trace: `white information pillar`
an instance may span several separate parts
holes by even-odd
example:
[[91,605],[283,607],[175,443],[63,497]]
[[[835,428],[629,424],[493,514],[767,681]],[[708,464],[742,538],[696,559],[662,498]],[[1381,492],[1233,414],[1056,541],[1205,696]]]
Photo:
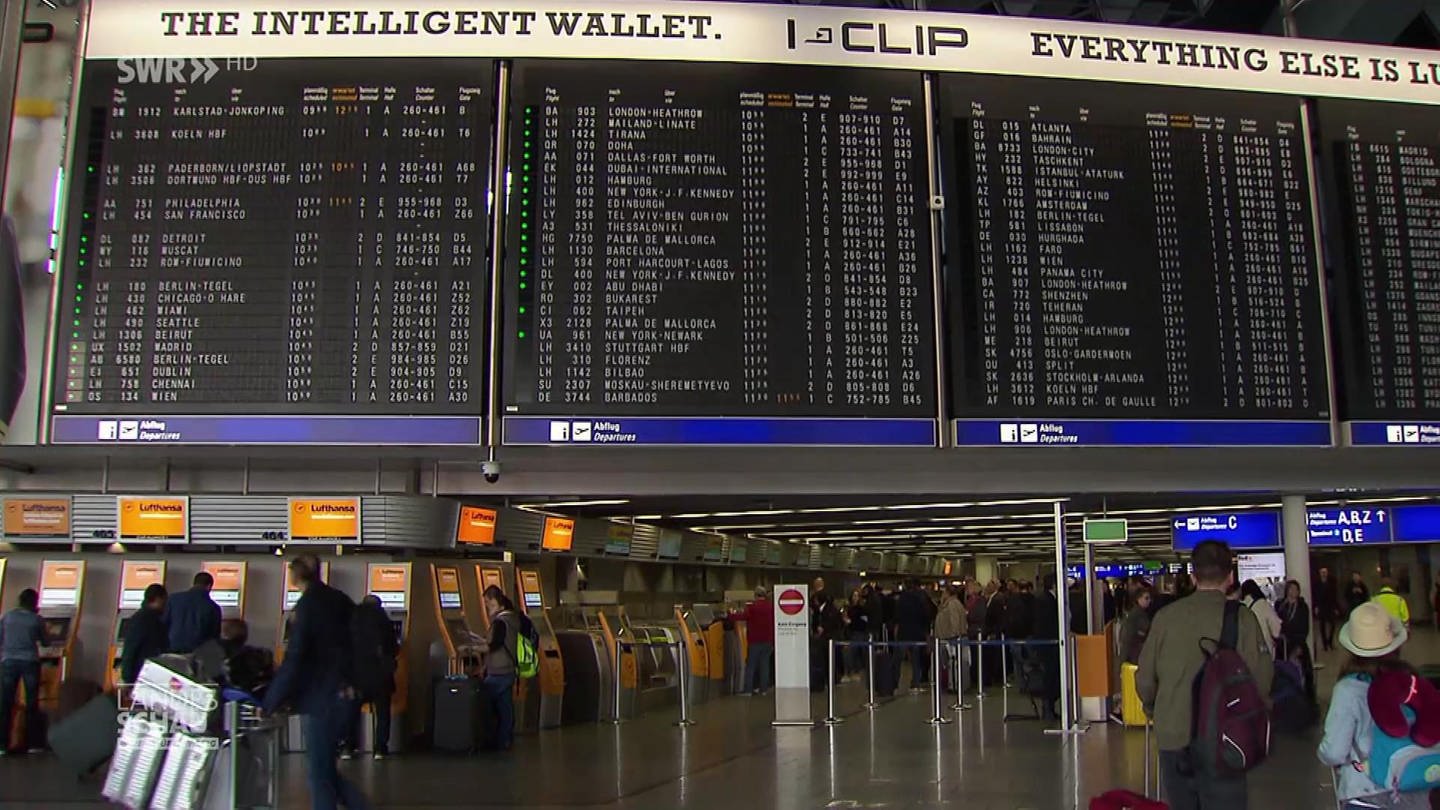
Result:
[[1069,590],[1066,586],[1066,565],[1067,553],[1065,532],[1064,503],[1056,501],[1053,505],[1053,524],[1055,541],[1056,597],[1059,631],[1060,692],[1059,707],[1061,724],[1059,733],[1070,733],[1074,724],[1074,714],[1072,708],[1073,683],[1071,679],[1069,625]]
[[[1302,596],[1313,609],[1314,602],[1311,586],[1311,573],[1308,537],[1307,503],[1304,495],[1287,495],[1282,497],[1282,530],[1285,564],[1287,578],[1299,582]],[[1314,634],[1313,629],[1307,640],[1313,657],[1314,647]],[[1283,590],[1277,596],[1283,596]]]
[[774,587],[775,673],[775,726],[811,725],[810,663],[809,586],[804,584],[782,585]]

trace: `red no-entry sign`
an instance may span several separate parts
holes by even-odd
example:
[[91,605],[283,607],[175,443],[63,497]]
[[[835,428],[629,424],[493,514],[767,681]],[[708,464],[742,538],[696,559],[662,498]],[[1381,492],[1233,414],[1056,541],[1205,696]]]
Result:
[[792,616],[797,614],[806,608],[806,601],[804,597],[798,590],[792,589],[788,589],[780,594],[777,603],[782,612]]

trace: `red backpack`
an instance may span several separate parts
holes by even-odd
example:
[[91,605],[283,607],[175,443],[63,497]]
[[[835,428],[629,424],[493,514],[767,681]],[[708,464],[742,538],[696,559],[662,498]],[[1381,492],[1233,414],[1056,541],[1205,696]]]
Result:
[[1270,718],[1260,691],[1243,658],[1237,651],[1240,603],[1227,600],[1220,640],[1203,639],[1200,646],[1207,659],[1197,679],[1194,707],[1194,740],[1192,748],[1204,768],[1219,775],[1234,775],[1253,769],[1267,758],[1270,745]]

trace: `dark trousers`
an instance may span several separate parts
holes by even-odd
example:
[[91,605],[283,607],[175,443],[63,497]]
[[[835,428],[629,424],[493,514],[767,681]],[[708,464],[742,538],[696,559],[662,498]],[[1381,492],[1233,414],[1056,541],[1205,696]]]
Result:
[[39,693],[40,665],[38,661],[21,661],[7,660],[0,663],[0,748],[8,748],[13,719],[12,717],[19,687],[23,684],[26,697],[26,738],[22,743],[23,748],[37,747],[41,742],[36,736],[41,724]]
[[1172,810],[1248,810],[1248,793],[1245,775],[1231,776],[1219,776],[1200,766],[1187,748],[1176,751],[1161,750],[1160,755],[1160,774],[1164,797]]
[[387,754],[391,730],[391,705],[395,686],[391,683],[385,690],[379,693],[371,700],[352,702],[351,717],[345,741],[344,747],[352,751],[358,750],[361,740],[360,731],[363,718],[362,708],[366,705],[370,706],[375,725],[375,733],[372,742],[374,753]]
[[307,780],[311,794],[311,806],[313,810],[334,810],[342,805],[351,810],[368,810],[370,805],[362,792],[340,774],[337,761],[339,749],[353,716],[354,702],[337,695],[310,713],[302,715],[302,729],[306,743]]
[[1316,619],[1323,652],[1333,650],[1336,627],[1334,618],[1329,615],[1323,614]]
[[920,688],[929,682],[929,674],[930,656],[928,646],[911,646],[905,648],[905,656],[911,664],[911,679],[910,686],[912,690]]
[[490,737],[495,747],[501,750],[509,749],[513,745],[515,721],[514,696],[515,674],[510,674],[486,675],[483,683],[494,710],[494,726]]

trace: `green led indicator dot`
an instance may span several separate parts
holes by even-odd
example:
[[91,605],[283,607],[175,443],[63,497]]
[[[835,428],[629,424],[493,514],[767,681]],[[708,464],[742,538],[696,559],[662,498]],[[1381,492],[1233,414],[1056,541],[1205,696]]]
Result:
[[83,243],[88,242],[88,237],[82,235],[81,238],[81,242]]
[[524,270],[523,269],[520,273],[520,274],[522,278],[528,276],[528,272]]
[[89,212],[85,212],[84,214],[83,212],[83,218],[87,220],[91,218],[91,214]]
[[518,334],[519,339],[524,339],[526,336],[526,332],[522,331],[521,330]]
[[522,234],[521,238],[523,243],[523,241],[528,241],[528,235],[526,234]]
[[94,173],[95,169],[96,168],[92,165],[88,165],[90,166],[87,166],[87,172],[90,173]]
[[74,320],[73,322],[73,326],[78,328],[80,325],[80,321],[78,320]]
[[72,337],[77,338],[81,337],[79,332],[72,332]]
[[74,308],[74,314],[78,315],[81,314],[81,310],[79,307],[75,307],[77,308]]
[[520,307],[519,308],[519,313],[524,315],[527,311],[526,307],[522,306]]
[[[521,290],[523,290],[527,289],[527,283],[523,282],[521,282],[519,286]],[[78,322],[77,325],[78,327]]]
[[525,152],[523,156],[525,160],[529,160],[532,156],[530,152]]
[[522,246],[521,251],[523,253],[528,253],[528,247],[526,246]]
[[529,128],[524,131],[524,135],[527,137],[531,136],[532,132]]

